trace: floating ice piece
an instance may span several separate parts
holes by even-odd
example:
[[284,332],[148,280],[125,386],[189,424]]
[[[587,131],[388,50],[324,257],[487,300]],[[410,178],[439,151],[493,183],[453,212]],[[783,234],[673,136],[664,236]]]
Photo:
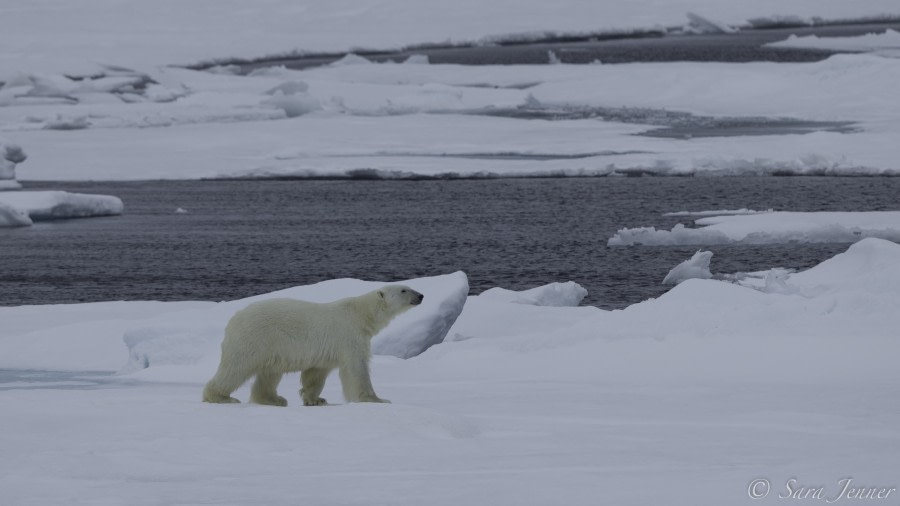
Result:
[[28,226],[32,225],[32,221],[26,212],[0,202],[0,227],[9,227]]
[[[0,218],[0,226],[12,226],[31,225],[30,221],[72,218],[119,215],[123,212],[124,206],[120,199],[113,196],[71,193],[60,191],[16,191],[14,192],[0,192],[0,205],[6,208],[5,216],[6,220]],[[10,221],[10,212],[19,217],[27,216],[29,224],[20,219],[18,223],[4,225],[4,221]]]
[[688,279],[711,279],[713,276],[709,269],[711,259],[714,254],[710,251],[698,251],[689,259],[679,264],[671,270],[665,277],[662,282],[664,284],[677,284]]
[[267,95],[293,95],[302,93],[306,93],[309,89],[309,85],[303,81],[287,81],[272,88],[265,92]]
[[607,241],[609,246],[644,245],[660,246],[667,245],[755,244],[842,242],[852,243],[868,237],[880,238],[900,242],[900,211],[877,211],[873,212],[776,212],[747,215],[715,216],[701,218],[694,221],[700,228],[688,228],[679,223],[670,230],[658,230],[654,227],[623,228]]
[[373,62],[361,56],[357,55],[353,53],[349,53],[337,61],[331,63],[331,66],[361,65],[365,65],[372,64]]
[[428,56],[423,54],[414,54],[409,56],[406,60],[403,61],[404,64],[422,64],[426,65],[431,63]]
[[569,307],[578,306],[589,292],[580,285],[572,281],[563,282],[557,282],[522,291],[515,291],[497,287],[491,288],[481,293],[479,297],[497,301],[538,306]]
[[764,211],[753,210],[745,208],[730,210],[718,210],[696,211],[683,211],[664,213],[663,216],[671,217],[688,216],[714,216],[737,215],[747,215],[769,213],[773,212],[773,209],[769,209]]
[[91,124],[86,116],[78,116],[70,117],[62,115],[57,115],[56,119],[47,121],[43,128],[47,130],[76,130],[89,128]]
[[[21,147],[14,143],[0,138],[0,191],[16,189],[22,187],[16,180],[15,168],[17,164],[23,162],[27,157]],[[8,216],[8,212],[3,214]]]
[[693,33],[712,34],[735,33],[736,29],[723,23],[711,20],[691,12],[688,12],[687,15],[689,22],[685,30]]
[[277,94],[260,102],[264,105],[283,110],[286,116],[291,118],[317,111],[323,109],[318,99],[305,93],[298,93],[287,95]]
[[861,52],[888,52],[892,55],[900,56],[900,32],[890,29],[880,34],[870,33],[860,36],[838,37],[822,37],[814,35],[804,36],[791,35],[785,40],[765,44],[765,46],[783,48],[804,48]]

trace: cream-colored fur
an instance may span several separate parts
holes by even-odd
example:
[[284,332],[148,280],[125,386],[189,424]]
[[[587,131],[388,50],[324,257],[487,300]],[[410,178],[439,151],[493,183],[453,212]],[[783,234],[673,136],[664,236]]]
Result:
[[300,395],[305,405],[325,405],[327,401],[320,397],[327,376],[335,368],[339,369],[345,399],[349,402],[388,402],[375,394],[370,378],[371,339],[397,315],[420,303],[423,295],[403,285],[390,285],[364,295],[322,304],[290,299],[272,299],[255,303],[236,313],[228,323],[222,345],[221,361],[217,372],[204,388],[203,397],[204,402],[225,403],[240,402],[229,396],[252,376],[257,376],[251,390],[250,402],[286,406],[287,400],[277,394],[276,389],[284,373],[302,371]]

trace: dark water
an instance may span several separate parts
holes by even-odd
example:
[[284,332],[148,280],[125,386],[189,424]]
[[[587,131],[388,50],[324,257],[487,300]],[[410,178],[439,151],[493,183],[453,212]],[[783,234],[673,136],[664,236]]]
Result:
[[[764,29],[747,29],[731,34],[685,35],[669,35],[663,36],[662,32],[626,34],[599,34],[595,36],[551,37],[546,42],[507,43],[469,47],[426,47],[396,52],[360,51],[356,53],[376,62],[392,61],[400,62],[414,54],[428,55],[430,63],[441,64],[485,65],[548,64],[551,50],[562,63],[585,64],[598,60],[604,63],[695,61],[743,62],[760,61],[787,62],[808,62],[826,59],[839,51],[815,49],[764,47],[768,43],[783,40],[794,34],[799,36],[816,35],[823,37],[841,37],[863,35],[867,33],[882,33],[887,29],[900,30],[900,21],[895,19],[882,22],[812,26],[776,27]],[[343,54],[310,55],[240,64],[240,71],[247,73],[259,68],[281,65],[293,69],[302,69],[328,64],[342,58]]]
[[[127,203],[125,216],[39,223],[30,228],[0,230],[0,305],[12,305],[117,300],[220,300],[237,298],[338,277],[396,280],[462,270],[468,273],[473,294],[495,286],[523,289],[555,281],[575,280],[589,290],[588,304],[615,309],[665,292],[660,282],[671,267],[693,255],[696,247],[606,247],[607,239],[622,227],[653,226],[669,228],[683,219],[660,216],[669,211],[747,208],[806,211],[825,210],[895,210],[900,208],[900,178],[739,177],[717,178],[652,178],[647,177],[416,181],[199,181],[118,183],[27,183],[28,188],[118,195]],[[807,268],[847,248],[846,244],[796,244],[760,246],[714,246],[713,271],[723,273],[776,267]],[[190,211],[184,215],[173,212],[179,206]]]

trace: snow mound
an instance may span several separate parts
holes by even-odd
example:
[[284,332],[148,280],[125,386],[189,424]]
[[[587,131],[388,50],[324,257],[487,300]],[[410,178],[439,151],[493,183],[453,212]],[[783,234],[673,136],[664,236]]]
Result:
[[[2,214],[8,218],[11,212],[20,217],[27,216],[29,223],[20,220],[19,225],[30,225],[32,221],[119,215],[123,212],[124,206],[120,198],[113,196],[71,193],[60,191],[17,191],[0,193],[0,209],[6,208],[6,212]],[[3,226],[4,220],[0,217],[0,226]]]
[[479,297],[483,299],[536,306],[567,307],[578,306],[588,293],[581,285],[572,281],[562,283],[557,282],[522,291],[515,291],[497,287],[491,288],[481,293]]
[[820,37],[815,35],[803,36],[792,35],[784,40],[765,44],[765,46],[783,48],[803,48],[859,52],[875,52],[881,54],[900,56],[900,32],[888,28],[883,34],[870,33],[860,36],[838,37]]
[[713,277],[709,269],[710,264],[713,253],[710,251],[697,251],[692,258],[681,263],[672,269],[665,277],[662,282],[664,284],[678,284],[688,279],[708,279]]
[[867,237],[880,238],[900,242],[900,211],[875,211],[871,212],[775,212],[758,214],[704,217],[694,221],[700,228],[688,228],[679,223],[670,230],[658,230],[654,227],[622,228],[607,243],[611,246],[646,245],[658,246],[675,245],[747,244],[808,243],[835,242],[853,243]]
[[[317,302],[328,302],[342,298],[360,295],[385,285],[387,283],[345,279],[338,279],[297,287],[239,300],[217,304],[213,307],[173,314],[147,321],[126,331],[123,337],[130,358],[121,372],[128,373],[159,366],[176,366],[201,363],[214,365],[219,358],[219,347],[228,321],[234,313],[254,302],[274,298],[291,298]],[[443,340],[465,305],[468,291],[468,282],[465,273],[457,272],[452,274],[397,282],[409,286],[426,295],[422,304],[398,317],[386,328],[372,339],[372,354],[407,358],[415,356]]]
[[305,81],[287,81],[265,92],[268,95],[272,96],[260,103],[265,106],[283,110],[286,116],[291,118],[317,111],[323,109],[318,99],[308,94],[309,86]]

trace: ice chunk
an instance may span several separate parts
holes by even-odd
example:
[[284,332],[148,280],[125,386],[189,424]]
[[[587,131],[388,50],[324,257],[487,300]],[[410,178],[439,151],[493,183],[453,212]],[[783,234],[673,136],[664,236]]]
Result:
[[[16,165],[24,161],[27,157],[25,153],[19,145],[11,142],[0,137],[0,191],[17,189],[22,186],[16,181]],[[8,209],[1,220],[10,223],[13,219]]]
[[322,109],[321,105],[318,99],[308,94],[309,85],[302,81],[287,81],[265,92],[272,97],[263,101],[262,104],[283,110],[287,117],[295,117],[299,116]]
[[695,220],[699,228],[688,228],[679,223],[670,230],[658,230],[654,227],[626,228],[620,229],[608,242],[609,246],[642,245],[701,245],[724,244],[772,244],[796,242],[812,243],[829,242],[853,243],[867,237],[875,237],[900,242],[900,211],[873,211],[869,212],[770,212],[758,214],[718,216],[709,216]]
[[28,226],[32,225],[32,221],[26,212],[0,202],[0,227],[7,227]]
[[305,93],[309,90],[309,85],[303,81],[287,81],[264,92],[269,95],[293,95]]
[[373,62],[361,56],[357,55],[353,53],[349,53],[337,61],[331,63],[331,66],[363,65],[373,64]]
[[900,51],[900,32],[888,28],[883,34],[870,33],[859,36],[823,37],[814,35],[804,36],[791,35],[785,40],[765,44],[764,46],[782,48],[805,48],[844,51],[883,53],[893,55],[898,55],[897,51]]
[[687,12],[687,16],[689,21],[687,26],[685,27],[685,31],[693,33],[704,34],[720,34],[735,33],[737,30],[732,27],[720,22],[711,20],[691,12]]
[[261,102],[264,105],[283,110],[287,117],[291,118],[307,114],[322,109],[320,102],[314,97],[304,93],[297,93],[299,94],[285,95],[277,94]]
[[402,358],[409,358],[420,354],[430,347],[443,342],[449,330],[461,313],[466,302],[469,288],[467,277],[462,271],[457,273],[431,278],[422,278],[410,280],[404,283],[426,295],[417,311],[409,311],[401,315],[385,329],[373,338],[372,350],[375,355],[391,355]]
[[714,254],[710,251],[698,251],[692,257],[692,258],[681,263],[672,269],[665,277],[662,282],[664,284],[677,284],[688,279],[708,279],[713,277],[709,269],[711,259]]
[[57,115],[55,119],[46,122],[43,128],[49,130],[76,130],[89,128],[91,124],[87,117],[82,115],[78,116],[73,116]]
[[[118,215],[123,212],[124,206],[120,199],[113,196],[71,193],[60,191],[19,191],[15,192],[0,192],[0,205],[12,209],[21,216],[23,214],[28,216],[30,220],[43,220]],[[27,223],[18,223],[22,225]]]
[[663,216],[671,217],[690,216],[713,216],[736,215],[747,215],[769,213],[773,212],[773,209],[769,209],[764,211],[753,210],[745,208],[740,208],[742,209],[695,211],[683,211],[664,213]]
[[418,54],[412,54],[402,63],[407,64],[422,64],[426,65],[430,63],[428,55]]
[[589,292],[580,285],[572,281],[562,283],[556,282],[523,291],[515,291],[497,287],[491,288],[483,292],[478,296],[484,299],[538,306],[571,307],[578,306]]

